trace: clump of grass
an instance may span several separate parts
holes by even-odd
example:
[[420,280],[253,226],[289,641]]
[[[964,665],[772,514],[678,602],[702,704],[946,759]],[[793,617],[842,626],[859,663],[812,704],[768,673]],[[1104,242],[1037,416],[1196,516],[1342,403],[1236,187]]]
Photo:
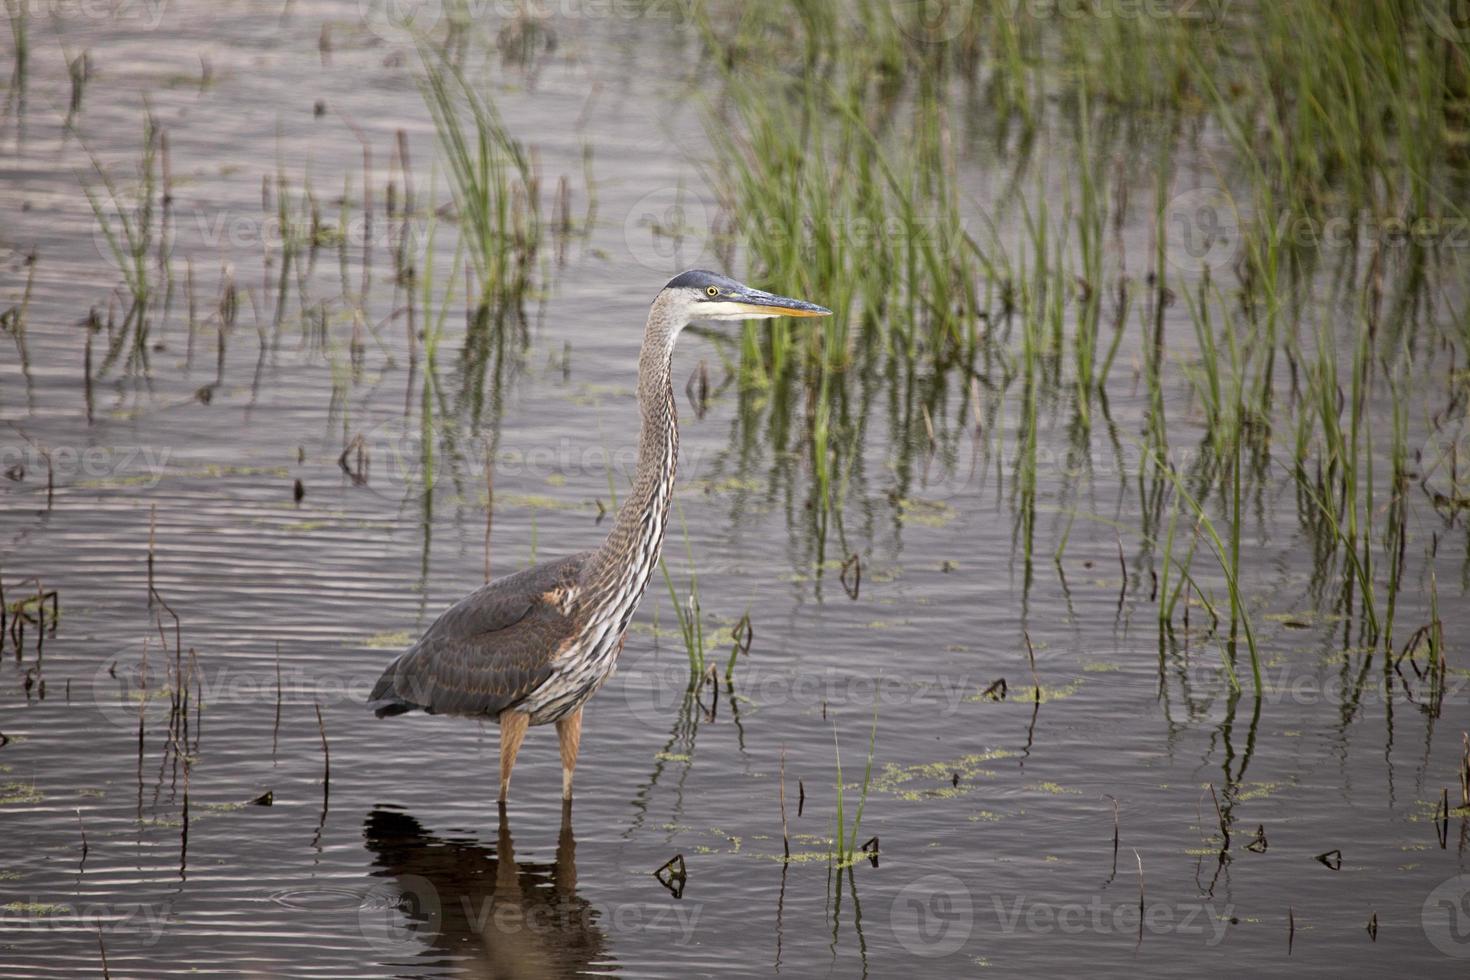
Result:
[[869,742],[864,775],[851,825],[846,821],[846,788],[843,777],[835,722],[833,728],[836,769],[835,796],[835,829],[830,859],[831,865],[838,869],[850,867],[863,857],[863,852],[858,843],[861,821],[871,783],[873,757],[876,741],[877,716],[875,711]]
[[[161,185],[167,183],[166,142],[150,111],[145,111],[142,154],[137,171],[137,188],[131,195],[123,192],[94,156],[91,163],[106,192],[106,200],[89,186],[82,187],[111,254],[122,276],[131,300],[121,328],[114,333],[99,374],[106,374],[130,337],[133,341],[128,360],[130,367],[146,365],[149,305],[155,300],[162,285],[156,280],[161,269],[167,278],[166,212],[168,193]],[[153,266],[156,246],[158,267]]]
[[[1100,316],[1110,262],[1102,161],[1111,161],[1101,120],[1158,115],[1161,127],[1142,126],[1156,171],[1154,260],[1140,304],[1119,275],[1116,324],[1137,310],[1148,405],[1145,435],[1156,477],[1151,490],[1138,481],[1148,514],[1158,516],[1174,487],[1158,615],[1171,624],[1179,599],[1195,591],[1259,659],[1240,584],[1247,564],[1246,521],[1254,498],[1258,508],[1278,432],[1295,427],[1299,516],[1313,529],[1321,577],[1342,584],[1342,601],[1358,607],[1364,636],[1390,644],[1404,572],[1409,426],[1402,396],[1393,399],[1386,469],[1374,394],[1380,362],[1412,363],[1433,264],[1420,244],[1343,258],[1334,280],[1363,287],[1341,310],[1320,296],[1321,255],[1290,231],[1296,221],[1348,216],[1354,237],[1366,222],[1461,219],[1454,188],[1462,181],[1466,47],[1438,6],[1334,4],[1309,0],[1288,10],[1230,9],[1229,30],[1180,18],[1043,17],[971,10],[947,37],[910,43],[922,26],[862,5],[809,4],[794,21],[781,21],[768,4],[753,4],[733,31],[707,31],[707,40],[732,67],[727,115],[716,117],[717,184],[735,216],[775,213],[767,228],[735,230],[752,266],[819,290],[828,281],[844,318],[830,335],[816,331],[763,343],[746,333],[741,378],[783,397],[787,378],[805,395],[815,495],[830,499],[833,432],[849,377],[875,345],[897,361],[945,372],[966,361],[943,358],[944,333],[915,329],[903,306],[911,269],[926,269],[923,254],[840,239],[853,215],[903,218],[912,202],[944,211],[946,142],[925,140],[926,125],[944,133],[949,120],[925,101],[958,76],[986,78],[985,98],[1022,118],[1026,127],[1076,118],[1070,154],[1082,161],[1057,193],[1021,204],[1028,238],[1017,277],[1000,249],[973,250],[956,281],[961,294],[985,280],[1020,311],[1020,351],[1002,362],[1007,381],[1023,381],[1015,473],[1016,551],[1030,557],[1036,532],[1038,415],[1071,363],[1078,424],[1091,425],[1094,393],[1104,391],[1123,333],[1104,341]],[[1219,178],[1244,191],[1234,215],[1240,246],[1234,265],[1203,276],[1171,274],[1165,252],[1180,132],[1214,124],[1232,140]],[[1184,476],[1164,465],[1170,436],[1163,413],[1169,373],[1192,342],[1196,353],[1183,370],[1204,417],[1203,455]],[[1229,602],[1216,605],[1191,577],[1190,561],[1203,538],[1226,575]],[[1195,336],[1165,352],[1165,310],[1184,306]],[[1193,531],[1183,563],[1173,554],[1181,507]],[[1301,319],[1319,315],[1318,335],[1301,337]],[[847,155],[858,146],[879,148],[866,163]],[[822,181],[835,172],[862,197]],[[764,73],[755,51],[783,69]],[[961,311],[994,314],[989,301]],[[1297,413],[1283,422],[1282,396]],[[1113,201],[1121,225],[1127,203]]]
[[468,79],[462,66],[422,38],[418,48],[424,72],[421,87],[449,174],[462,236],[479,285],[477,320],[486,321],[494,308],[518,309],[532,284],[543,233],[539,181],[529,154],[503,123],[492,100]]
[[[1162,460],[1154,459],[1154,465],[1173,485],[1174,492],[1196,517],[1198,530],[1203,532],[1216,558],[1225,579],[1230,605],[1231,647],[1221,661],[1232,689],[1238,690],[1240,686],[1233,661],[1235,642],[1238,634],[1243,634],[1248,649],[1254,691],[1262,692],[1262,681],[1259,652],[1241,582],[1242,569],[1239,542],[1239,467],[1235,467],[1234,507],[1230,523],[1230,545],[1224,542],[1201,502],[1189,493],[1181,477]],[[1188,579],[1188,564],[1181,566],[1181,574]],[[1172,520],[1168,547],[1172,550],[1173,524]],[[1169,597],[1170,609],[1179,596]],[[1166,554],[1166,563],[1172,560],[1172,554]]]
[[[154,211],[158,180],[158,152],[160,132],[151,114],[145,112],[142,156],[138,169],[139,185],[135,203],[128,207],[125,196],[99,162],[93,157],[93,166],[107,193],[107,207],[98,194],[84,184],[83,189],[108,245],[135,303],[145,306],[154,289],[148,264],[156,228]],[[109,219],[109,210],[116,221]]]
[[865,116],[861,93],[813,80],[793,91],[755,74],[728,78],[735,119],[712,117],[708,128],[719,157],[717,182],[736,223],[735,232],[762,279],[781,282],[784,288],[822,297],[835,314],[815,325],[769,334],[763,363],[747,367],[748,376],[778,376],[787,368],[802,371],[807,387],[822,388],[826,375],[851,368],[860,346],[904,357],[946,361],[972,341],[967,327],[979,308],[972,291],[983,270],[980,252],[963,227],[958,194],[941,153],[944,110],[930,93],[900,139],[885,139],[875,121]]
[[705,645],[697,577],[691,561],[688,582],[688,591],[682,603],[675,587],[665,559],[661,558],[660,565],[680,629],[681,637],[689,660],[691,685],[698,683],[705,675],[708,669],[705,658]]
[[[748,278],[785,292],[818,297],[835,315],[770,331],[747,325],[736,353],[735,375],[742,391],[742,426],[752,399],[768,409],[778,441],[794,428],[812,477],[810,498],[800,508],[817,543],[814,559],[820,566],[831,531],[841,537],[844,501],[862,481],[861,450],[869,380],[878,373],[924,382],[907,385],[902,412],[908,427],[898,466],[908,471],[910,455],[933,452],[945,438],[943,387],[951,368],[971,362],[979,345],[975,326],[983,303],[976,290],[986,278],[986,257],[964,226],[945,100],[937,82],[915,81],[911,107],[896,111],[895,93],[905,85],[903,37],[883,6],[863,4],[851,11],[820,2],[805,6],[797,21],[798,43],[792,46],[790,17],[765,4],[747,8],[733,30],[699,7],[698,21],[724,70],[725,99],[708,116],[706,127],[716,154],[711,180],[729,220],[727,264],[749,264]],[[767,43],[807,64],[799,78],[748,54]],[[852,31],[862,34],[861,53],[845,50]]]
[[[307,285],[311,277],[319,247],[333,243],[342,233],[323,222],[320,206],[312,189],[309,175],[303,179],[300,192],[295,192],[284,172],[278,171],[274,186],[275,223],[280,235],[272,327],[278,334],[286,319],[291,295],[296,293],[304,327],[310,331],[306,338],[309,349],[320,350],[325,347],[326,311],[312,311]],[[263,323],[260,328],[262,345],[266,343]]]
[[[690,672],[689,685],[691,691],[696,691],[713,676],[717,666],[706,657],[711,647],[707,643],[700,600],[699,583],[687,525],[680,507],[679,513],[684,541],[688,571],[687,591],[682,601],[676,588],[666,558],[660,557],[660,567],[680,629],[680,634],[688,659]],[[727,681],[732,679],[735,660],[740,648],[738,643],[728,662],[726,673]]]

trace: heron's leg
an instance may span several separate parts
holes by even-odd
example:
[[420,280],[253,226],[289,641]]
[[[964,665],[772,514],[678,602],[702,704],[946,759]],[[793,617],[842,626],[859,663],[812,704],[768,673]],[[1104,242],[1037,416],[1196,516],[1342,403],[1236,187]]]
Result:
[[556,722],[563,772],[563,790],[562,797],[564,801],[569,801],[572,797],[573,774],[575,769],[578,755],[581,730],[582,708],[578,707],[575,711]]
[[502,712],[499,718],[500,728],[500,783],[498,800],[502,803],[506,803],[512,770],[531,717],[522,711],[507,710]]

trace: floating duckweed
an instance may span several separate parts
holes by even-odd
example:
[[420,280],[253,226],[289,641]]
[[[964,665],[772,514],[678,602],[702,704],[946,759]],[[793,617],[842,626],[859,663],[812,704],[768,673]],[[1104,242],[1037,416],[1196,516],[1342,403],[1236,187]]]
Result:
[[406,646],[413,640],[412,634],[408,631],[393,631],[375,634],[365,639],[360,645],[372,648],[394,648]]
[[1253,782],[1242,784],[1235,797],[1237,802],[1244,802],[1252,800],[1270,798],[1284,785],[1278,782]]
[[176,475],[187,478],[200,478],[217,479],[230,476],[264,476],[281,479],[289,478],[290,474],[289,468],[284,466],[262,466],[211,464],[203,467],[185,470]]
[[1266,614],[1264,618],[1269,621],[1278,623],[1288,628],[1306,629],[1314,626],[1338,623],[1342,618],[1341,614],[1329,613],[1324,613],[1314,610],[1274,613]]
[[[1437,798],[1432,800],[1419,799],[1414,801],[1413,807],[1407,815],[1407,819],[1411,822],[1432,822],[1438,820],[1441,814],[1440,808],[1441,800]],[[1453,807],[1451,813],[1456,812]]]
[[958,516],[956,509],[943,501],[928,500],[920,498],[901,498],[897,503],[899,516],[905,522],[929,527],[942,528],[953,522]]
[[699,830],[687,828],[680,828],[680,832],[687,835],[694,835],[717,839],[709,843],[700,842],[693,844],[689,849],[695,853],[708,854],[739,854],[742,850],[743,838],[731,835],[716,827],[712,827],[706,830]]
[[243,809],[245,805],[243,802],[225,802],[221,803],[206,803],[202,805],[202,810],[211,813],[224,813],[237,811]]
[[118,476],[77,481],[76,486],[83,489],[122,489],[141,486],[152,488],[164,479],[165,474],[142,474],[130,476]]
[[601,405],[603,398],[608,397],[622,399],[633,397],[636,393],[634,389],[626,385],[592,384],[583,384],[569,396],[573,404],[586,407],[597,407]]
[[496,498],[497,505],[503,505],[507,507],[536,510],[565,511],[585,509],[589,506],[586,502],[566,500],[544,495],[501,493],[497,493]]
[[143,820],[142,825],[162,829],[176,829],[182,827],[182,820],[179,818],[165,817],[157,817]]
[[65,905],[53,903],[27,902],[12,901],[0,907],[2,911],[28,915],[52,915],[68,911],[69,907]]
[[792,850],[789,855],[783,853],[761,853],[754,856],[764,859],[791,864],[825,862],[831,860],[831,842],[829,841],[821,850]]
[[[1038,700],[1036,687],[1030,685],[1013,687],[1006,701],[1029,703],[1039,700],[1043,703],[1062,700],[1072,696],[1083,686],[1083,680],[1078,678],[1063,686],[1055,687],[1044,685],[1040,686],[1040,695]],[[991,699],[984,696],[980,691],[965,697],[966,701],[990,703]]]
[[1057,783],[1049,781],[1030,783],[1027,788],[1031,790],[1047,793],[1053,795],[1081,795],[1081,790],[1065,787]]
[[[873,787],[904,800],[945,799],[963,796],[974,791],[976,778],[994,776],[994,771],[985,768],[985,764],[997,760],[1012,757],[1015,753],[1002,749],[991,749],[954,760],[905,766],[889,763],[873,778]],[[956,774],[960,777],[957,784],[954,778]]]
[[23,804],[41,803],[45,796],[32,785],[19,782],[8,782],[0,786],[0,805]]

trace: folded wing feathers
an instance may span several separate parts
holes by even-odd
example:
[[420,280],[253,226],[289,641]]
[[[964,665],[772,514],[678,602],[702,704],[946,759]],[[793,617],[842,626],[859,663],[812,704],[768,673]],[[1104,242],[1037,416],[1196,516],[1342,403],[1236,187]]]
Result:
[[586,553],[534,567],[493,581],[455,604],[436,620],[415,645],[388,665],[368,698],[380,717],[418,708],[434,713],[493,716],[523,700],[550,677],[552,659],[575,630],[575,621],[560,598],[573,589]]

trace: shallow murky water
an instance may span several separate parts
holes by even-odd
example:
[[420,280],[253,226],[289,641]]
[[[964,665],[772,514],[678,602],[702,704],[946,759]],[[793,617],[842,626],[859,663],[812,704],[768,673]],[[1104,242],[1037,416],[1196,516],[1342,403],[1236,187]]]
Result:
[[[1465,521],[1419,515],[1411,533],[1440,543],[1399,600],[1404,634],[1430,618],[1431,579],[1455,668],[1436,711],[1414,666],[1385,667],[1323,593],[1288,476],[1247,513],[1248,591],[1264,656],[1265,693],[1231,693],[1201,606],[1190,630],[1161,642],[1140,526],[1137,442],[1148,393],[1117,372],[1108,419],[1078,451],[1061,401],[1043,407],[1037,559],[1023,560],[1013,510],[1014,391],[988,385],[986,425],[955,423],[966,385],[939,396],[937,453],[912,409],[918,379],[875,376],[865,383],[866,439],[839,528],[815,517],[800,438],[783,409],[721,383],[732,347],[716,330],[687,333],[675,362],[680,379],[706,363],[715,391],[702,418],[684,398],[678,514],[664,554],[682,603],[691,566],[722,666],[731,628],[748,612],[755,637],[729,688],[685,697],[689,670],[668,588],[650,588],[615,677],[588,707],[574,816],[562,814],[554,738],[531,732],[505,816],[494,806],[495,731],[440,717],[375,720],[361,702],[383,664],[484,575],[487,443],[495,458],[490,563],[496,574],[594,545],[632,466],[636,348],[648,302],[672,271],[719,262],[698,97],[706,72],[695,33],[668,9],[565,8],[553,20],[557,44],[525,66],[492,59],[489,80],[509,128],[533,147],[548,203],[563,177],[574,231],[547,248],[521,344],[463,350],[463,295],[450,299],[438,358],[409,343],[391,254],[404,241],[447,277],[454,231],[420,211],[390,222],[387,185],[402,199],[401,131],[417,194],[448,200],[408,45],[365,4],[184,3],[36,13],[25,98],[0,135],[0,308],[30,291],[24,336],[0,336],[0,575],[7,603],[55,589],[59,614],[5,640],[0,687],[0,973],[148,976],[205,971],[302,976],[857,974],[1145,975],[1283,969],[1310,975],[1462,974],[1470,952],[1466,818],[1435,819],[1443,788],[1454,806],[1465,709]],[[89,309],[122,330],[121,278],[81,184],[99,188],[90,153],[128,199],[141,150],[145,99],[169,143],[172,294],[154,314],[146,344],[105,365],[109,333],[86,330]],[[850,826],[874,726],[870,785],[856,841],[876,840],[878,860],[830,870],[840,762]],[[279,194],[305,213],[308,182],[330,234],[283,275]],[[194,685],[185,727],[174,725],[164,681],[176,644]],[[71,133],[66,59],[86,50],[94,70]],[[232,281],[240,307],[220,351],[220,291]],[[1442,388],[1455,360],[1425,355],[1424,388]],[[677,853],[688,868],[681,890],[652,875]],[[858,553],[863,567],[856,595],[843,585],[843,560]],[[989,188],[984,152],[975,151],[969,184]],[[1187,390],[1168,390],[1174,418],[1191,417]],[[1233,835],[1223,852],[1213,790]],[[683,235],[656,233],[678,212]]]

